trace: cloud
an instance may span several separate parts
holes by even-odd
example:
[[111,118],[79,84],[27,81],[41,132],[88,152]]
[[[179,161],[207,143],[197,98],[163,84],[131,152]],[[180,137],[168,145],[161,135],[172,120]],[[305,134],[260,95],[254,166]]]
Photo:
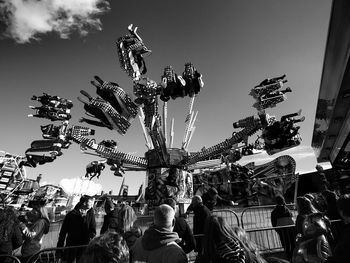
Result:
[[39,40],[39,36],[47,33],[54,32],[58,33],[61,38],[69,38],[70,34],[74,32],[78,32],[82,36],[88,35],[89,30],[102,30],[101,21],[97,16],[109,10],[109,3],[105,0],[4,0],[0,2],[0,16],[6,25],[6,29],[3,35],[13,39],[18,43],[27,43],[33,40]]
[[67,179],[62,179],[59,184],[62,188],[68,195],[78,194],[85,194],[93,196],[93,195],[100,194],[102,190],[102,185],[94,182],[90,180],[86,180],[79,178],[71,178]]

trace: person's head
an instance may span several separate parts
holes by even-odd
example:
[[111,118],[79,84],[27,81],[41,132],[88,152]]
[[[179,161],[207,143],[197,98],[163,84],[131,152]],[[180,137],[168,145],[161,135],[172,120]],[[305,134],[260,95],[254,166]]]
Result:
[[[137,218],[137,216],[134,210],[131,206],[127,205],[125,205],[119,210],[118,215],[118,225],[115,227],[122,233],[123,233],[130,230]],[[113,226],[110,227],[114,228]]]
[[129,263],[129,250],[127,245],[121,234],[114,232],[106,232],[106,233],[93,239],[89,244],[79,261],[79,263]]
[[82,195],[84,196],[80,197],[79,203],[80,203],[85,206],[87,206],[87,209],[89,209],[93,207],[94,205],[95,200],[92,196],[88,195]]
[[322,166],[318,164],[315,166],[315,167],[318,172],[323,172],[324,170]]
[[298,214],[303,215],[305,215],[319,212],[314,206],[311,201],[307,198],[303,196],[299,197],[298,196],[296,201],[297,206]]
[[345,195],[341,195],[337,201],[337,205],[340,216],[342,217],[345,223],[350,223],[350,194],[343,194]]
[[106,213],[108,214],[109,213],[113,210],[114,210],[115,205],[114,204],[112,200],[108,198],[108,199],[105,200],[104,208]]
[[279,205],[286,205],[284,197],[282,195],[278,195],[277,197],[276,195],[275,201],[276,199],[276,204]]
[[35,209],[33,209],[31,210],[26,213],[26,217],[27,217],[29,222],[33,223],[37,221],[41,218],[41,214],[39,210]]
[[154,225],[159,228],[164,228],[172,231],[175,223],[175,213],[174,209],[170,206],[166,204],[162,204],[155,209],[154,214]]
[[194,196],[193,197],[191,203],[193,207],[197,207],[199,205],[203,203],[201,196],[197,195],[196,195]]

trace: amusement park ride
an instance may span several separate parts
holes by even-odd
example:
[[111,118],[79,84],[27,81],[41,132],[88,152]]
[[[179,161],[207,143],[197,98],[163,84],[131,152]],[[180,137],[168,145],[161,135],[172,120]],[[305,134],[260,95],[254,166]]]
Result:
[[[292,183],[295,170],[295,161],[289,156],[282,156],[267,164],[255,166],[253,162],[243,167],[235,163],[243,156],[252,154],[257,150],[264,150],[270,155],[299,145],[301,140],[295,123],[303,120],[303,118],[296,119],[300,112],[283,116],[280,120],[268,115],[264,110],[273,107],[286,99],[285,93],[292,92],[290,88],[282,89],[285,79],[285,75],[276,78],[266,79],[252,89],[250,93],[256,101],[257,116],[251,116],[233,123],[235,130],[231,137],[215,145],[196,152],[189,152],[188,147],[195,130],[195,122],[198,112],[194,113],[193,108],[194,101],[203,87],[202,75],[198,72],[192,63],[186,63],[183,74],[178,75],[171,66],[165,67],[160,84],[145,76],[147,71],[144,55],[151,53],[131,24],[128,28],[129,33],[117,40],[116,44],[121,67],[132,80],[134,96],[129,96],[117,83],[104,81],[96,76],[91,83],[95,88],[98,96],[94,97],[84,90],[80,91],[84,98],[77,98],[83,103],[86,114],[91,118],[82,118],[81,121],[93,126],[104,127],[125,135],[136,116],[140,121],[147,148],[145,156],[141,157],[118,151],[117,142],[108,139],[98,142],[88,136],[94,135],[95,131],[91,128],[69,124],[72,101],[45,93],[41,96],[33,96],[32,100],[40,102],[40,106],[30,106],[35,112],[32,117],[48,119],[56,124],[41,126],[43,140],[33,141],[23,157],[6,154],[0,157],[0,191],[3,202],[7,202],[14,193],[22,187],[25,180],[24,166],[35,167],[53,161],[62,154],[62,149],[68,149],[72,142],[78,143],[84,152],[92,152],[104,160],[94,161],[87,165],[86,176],[90,178],[98,177],[107,164],[116,176],[122,176],[125,171],[145,171],[147,176],[147,186],[144,190],[144,198],[148,204],[155,205],[161,203],[164,198],[173,197],[180,203],[189,203],[194,193],[198,192],[201,188],[216,184],[212,178],[219,174],[226,176],[226,180],[222,179],[220,185],[236,184],[245,190],[243,195],[252,196],[254,191],[260,192],[261,187],[268,185],[274,192],[279,191],[284,194],[288,186]],[[180,147],[173,147],[174,131],[174,123],[173,119],[168,133],[167,101],[190,97],[188,112],[186,118],[184,136]],[[251,145],[247,139],[260,130],[263,134]],[[232,194],[232,187],[228,186],[228,192]]]

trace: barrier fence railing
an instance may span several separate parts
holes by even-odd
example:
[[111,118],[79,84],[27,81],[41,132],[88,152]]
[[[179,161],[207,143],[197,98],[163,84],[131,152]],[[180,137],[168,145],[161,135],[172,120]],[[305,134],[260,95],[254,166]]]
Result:
[[26,262],[27,263],[57,263],[62,261],[62,258],[64,254],[70,251],[78,249],[83,249],[83,250],[88,246],[86,245],[80,245],[82,246],[78,246],[62,247],[48,248],[41,250],[30,257]]
[[[250,238],[250,240],[254,242],[262,253],[266,254],[285,251],[290,254],[293,249],[295,244],[295,225],[276,227],[272,227],[270,217],[272,209],[276,206],[261,206],[257,207],[252,207],[245,209],[241,212],[241,224],[237,213],[229,209],[215,210],[211,213],[224,218],[230,226],[239,226],[244,227]],[[53,263],[58,262],[56,251],[60,250],[62,251],[76,248],[74,247],[67,247],[65,248],[47,248],[42,250],[26,262],[31,263],[38,262]],[[151,225],[153,221],[153,216],[139,216],[135,224],[140,227],[143,231]],[[340,220],[333,220],[331,223],[334,236],[337,237],[339,233],[339,226]],[[187,219],[189,225],[193,230],[193,213],[191,213]],[[189,256],[189,261],[193,263],[197,253],[192,252]],[[51,233],[51,238],[58,238],[53,236],[59,233],[60,223],[55,228],[56,233]],[[13,261],[10,262],[18,263],[15,256]],[[296,211],[292,210],[294,216],[296,216]],[[54,247],[57,243],[56,242],[50,247]]]
[[[265,206],[258,206],[248,207],[242,210],[241,215],[241,227],[247,230],[248,229],[258,229],[262,228],[271,227],[271,213],[272,211],[275,207],[275,205],[267,205]],[[297,211],[295,209],[295,205],[293,204],[288,204],[287,206],[293,214],[293,218],[295,219],[297,215]]]
[[[237,213],[232,210],[228,209],[214,209],[212,212],[212,214],[220,217],[223,217],[230,227],[231,226],[240,226],[239,215],[238,217]],[[194,215],[193,212],[191,212],[186,219],[192,230],[193,228],[193,219]]]
[[19,259],[15,256],[9,255],[0,255],[0,263],[21,263]]

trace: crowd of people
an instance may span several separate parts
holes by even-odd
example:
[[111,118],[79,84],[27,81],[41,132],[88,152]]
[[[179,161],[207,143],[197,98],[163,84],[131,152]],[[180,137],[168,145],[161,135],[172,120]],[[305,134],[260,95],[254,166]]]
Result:
[[[217,262],[250,263],[290,262],[295,263],[319,262],[334,263],[348,262],[350,251],[349,229],[350,221],[350,195],[335,196],[326,191],[322,194],[329,203],[328,209],[322,209],[315,195],[309,194],[298,197],[296,204],[298,215],[295,221],[282,196],[276,196],[276,205],[271,214],[271,223],[279,236],[286,255],[285,259],[274,257],[263,258],[256,244],[251,240],[245,230],[237,226],[228,225],[224,217],[215,215],[212,211],[216,203],[214,194],[208,207],[201,196],[195,195],[188,210],[193,212],[193,228],[190,227],[186,219],[186,213],[180,216],[175,199],[168,198],[160,205],[154,208],[153,217],[153,223],[145,230],[135,225],[137,216],[133,208],[127,204],[117,205],[107,198],[104,203],[105,215],[101,231],[97,234],[95,216],[93,207],[94,199],[88,196],[82,196],[74,209],[67,213],[60,228],[56,253],[56,257],[67,263],[74,262],[82,263],[105,262],[121,263],[132,262],[172,262],[177,263],[188,262],[189,254],[196,263],[213,263]],[[41,250],[41,238],[49,231],[50,221],[45,207],[38,205],[24,215],[18,215],[14,209],[9,207],[0,210],[0,254],[11,255],[14,250],[21,247],[21,262],[24,262]],[[338,218],[343,220],[336,221],[337,225],[329,222]],[[334,204],[338,209],[334,210]]]
[[350,237],[349,233],[350,219],[350,195],[346,194],[338,196],[332,191],[326,190],[320,193],[310,193],[297,197],[296,201],[297,215],[295,222],[292,214],[286,205],[284,198],[281,196],[276,196],[276,205],[271,214],[271,223],[277,232],[288,259],[293,263],[305,263],[309,262],[322,263],[342,263],[349,262],[350,252]]

